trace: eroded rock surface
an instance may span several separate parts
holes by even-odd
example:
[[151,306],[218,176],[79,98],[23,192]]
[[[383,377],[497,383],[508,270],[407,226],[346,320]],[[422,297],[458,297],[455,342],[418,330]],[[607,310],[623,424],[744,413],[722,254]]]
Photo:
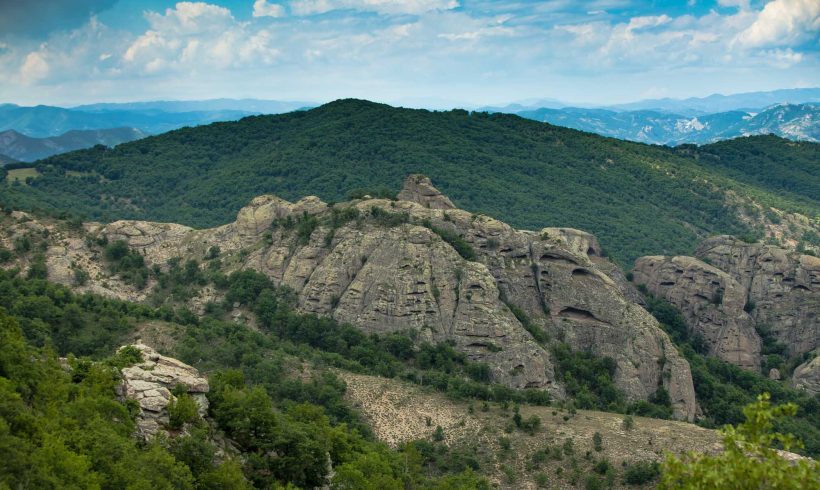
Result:
[[423,175],[415,174],[407,177],[402,190],[397,196],[399,200],[410,201],[416,202],[430,209],[455,209],[454,205],[450,200],[434,187],[430,179]]
[[782,249],[776,246],[760,244],[749,244],[729,236],[719,236],[704,240],[696,251],[696,255],[731,275],[740,285],[746,296],[747,308],[756,323],[768,327],[777,340],[787,347],[790,355],[799,355],[820,347],[820,258]]
[[189,394],[198,404],[200,417],[205,417],[209,405],[205,394],[209,391],[208,381],[194,368],[173,358],[162,356],[149,346],[142,344],[134,344],[133,347],[141,351],[144,359],[141,363],[122,369],[123,380],[121,385],[122,395],[139,403],[140,413],[137,418],[138,433],[145,438],[153,437],[165,428],[169,422],[168,405],[174,397],[172,390],[178,386],[184,386]]
[[754,321],[744,310],[746,296],[742,287],[728,274],[695,258],[680,256],[672,257],[650,256],[637,259],[633,270],[634,282],[644,284],[654,295],[664,298],[679,309],[692,330],[703,337],[710,349],[709,354],[747,369],[757,369],[760,364],[760,339],[754,328]]
[[792,378],[792,383],[794,387],[805,390],[813,394],[820,393],[820,351],[814,351],[811,359],[795,368]]
[[[655,320],[628,295],[632,290],[617,267],[605,259],[593,235],[567,228],[549,228],[538,232],[517,230],[495,219],[456,209],[424,176],[410,176],[397,201],[367,199],[330,206],[311,196],[293,204],[273,196],[260,196],[239,212],[236,222],[206,230],[137,221],[117,221],[99,229],[110,240],[123,239],[144,256],[148,266],[164,266],[171,257],[202,259],[211,246],[219,246],[223,263],[230,270],[249,268],[265,273],[277,284],[291,286],[298,294],[300,311],[332,316],[373,333],[415,329],[421,341],[451,341],[473,360],[489,363],[495,381],[511,387],[544,389],[562,397],[562,388],[557,385],[548,348],[538,344],[509,307],[518,307],[530,317],[532,324],[569,343],[572,348],[611,357],[617,362],[616,382],[630,400],[646,399],[662,386],[669,391],[677,418],[693,419],[696,409],[690,369]],[[433,229],[461,237],[475,252],[475,260],[466,260]],[[288,226],[283,223],[304,223],[315,218],[315,227]],[[350,216],[334,225],[333,211]]]

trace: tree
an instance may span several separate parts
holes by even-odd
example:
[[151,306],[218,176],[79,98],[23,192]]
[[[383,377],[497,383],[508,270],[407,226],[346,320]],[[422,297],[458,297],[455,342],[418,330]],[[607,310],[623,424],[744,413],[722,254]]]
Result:
[[787,450],[801,445],[793,435],[774,432],[774,422],[796,414],[797,406],[791,403],[775,406],[771,406],[769,393],[758,395],[757,401],[744,408],[745,421],[736,427],[728,426],[722,429],[724,452],[718,455],[712,455],[691,453],[681,459],[669,454],[663,466],[662,489],[763,489],[782,490],[820,488],[820,469],[815,461],[807,459],[791,461],[783,456],[774,446],[778,444]]

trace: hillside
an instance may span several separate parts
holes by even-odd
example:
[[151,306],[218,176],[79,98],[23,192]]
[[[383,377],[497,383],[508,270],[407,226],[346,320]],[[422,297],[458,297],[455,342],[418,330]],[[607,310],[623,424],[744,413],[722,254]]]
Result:
[[[658,480],[657,462],[666,451],[719,451],[716,433],[705,429],[743,421],[742,407],[764,390],[777,402],[797,402],[798,416],[778,426],[805,441],[804,455],[820,455],[819,397],[695,351],[679,334],[679,322],[655,300],[648,306],[657,319],[639,305],[646,302],[602,252],[594,236],[572,229],[515,230],[497,220],[457,209],[422,176],[410,176],[395,200],[364,198],[330,206],[310,196],[292,204],[273,196],[259,196],[239,212],[234,223],[199,231],[175,224],[123,221],[102,225],[13,212],[0,214],[0,352],[2,385],[28,396],[9,396],[13,425],[0,436],[9,448],[0,482],[48,478],[50,457],[27,473],[25,462],[39,457],[44,442],[55,434],[68,434],[63,458],[82,455],[84,463],[57,478],[107,479],[122,487],[124,481],[186,478],[200,482],[232,468],[220,481],[249,479],[255,487],[268,488],[274,480],[312,487],[327,476],[330,459],[338,480],[360,489],[375,478],[374,488],[444,488],[454,478],[463,483],[454,488],[478,488],[482,477],[501,488],[633,487]],[[143,358],[140,367],[118,345],[144,344],[193,366],[209,378],[210,390],[197,372],[173,359]],[[142,435],[167,430],[168,444],[144,446],[132,439],[136,427]],[[170,400],[196,399],[200,408],[181,420]],[[661,419],[694,418],[704,428]],[[105,370],[119,367],[126,388],[114,391],[121,377]],[[116,392],[140,403],[123,404]],[[116,443],[118,451],[97,450]]]
[[[498,217],[519,228],[538,229],[548,226],[570,226],[595,233],[612,256],[625,265],[641,255],[690,253],[700,237],[710,234],[761,235],[775,208],[778,214],[799,212],[812,217],[820,216],[820,205],[802,192],[768,188],[767,182],[738,182],[726,170],[679,151],[616,140],[502,114],[408,110],[357,100],[341,100],[309,111],[273,116],[248,117],[240,121],[180,130],[122,145],[111,151],[97,148],[51,157],[36,164],[42,175],[29,185],[3,188],[2,201],[13,206],[68,211],[103,222],[121,218],[177,222],[201,228],[225,223],[253,196],[269,192],[290,200],[311,193],[330,201],[343,199],[353,190],[397,189],[406,174],[424,172],[463,209]],[[789,145],[763,146],[763,159],[776,160],[793,153]],[[704,148],[717,156],[757,141],[752,138]],[[793,161],[799,166],[815,164],[818,145],[810,145]],[[797,219],[799,236],[814,225]],[[809,188],[820,187],[816,179],[806,182]]]
[[820,107],[816,104],[784,104],[770,107],[755,113],[735,111],[690,116],[654,110],[628,111],[620,112],[602,109],[563,108],[559,109],[544,108],[514,112],[522,117],[599,134],[643,143],[672,145],[685,144],[702,144],[744,136],[770,134],[792,139],[816,142],[820,141]]
[[112,147],[122,143],[139,139],[148,135],[138,129],[121,127],[109,129],[91,130],[75,130],[69,131],[59,136],[40,138],[29,137],[12,130],[0,131],[0,152],[18,161],[29,162],[60,153],[88,148],[98,144]]
[[3,166],[12,163],[17,163],[17,160],[14,159],[6,155],[0,154],[0,166]]

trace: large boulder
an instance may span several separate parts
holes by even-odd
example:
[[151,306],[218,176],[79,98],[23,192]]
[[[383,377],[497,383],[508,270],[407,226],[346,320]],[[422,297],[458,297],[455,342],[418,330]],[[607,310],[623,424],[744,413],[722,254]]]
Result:
[[122,377],[121,392],[124,397],[138,402],[140,410],[137,420],[138,433],[145,438],[150,438],[166,428],[169,422],[168,405],[175,398],[171,391],[182,386],[197,403],[200,416],[205,417],[209,405],[206,394],[209,390],[208,381],[194,368],[173,358],[162,356],[149,346],[140,343],[129,346],[142,352],[143,361],[138,364],[122,369]]
[[679,256],[673,257],[650,256],[639,258],[635,263],[633,273],[635,282],[646,286],[651,293],[668,301],[679,309],[693,332],[703,337],[709,347],[711,355],[747,369],[759,369],[761,341],[754,328],[754,321],[744,310],[746,295],[743,287],[728,274],[695,258]]

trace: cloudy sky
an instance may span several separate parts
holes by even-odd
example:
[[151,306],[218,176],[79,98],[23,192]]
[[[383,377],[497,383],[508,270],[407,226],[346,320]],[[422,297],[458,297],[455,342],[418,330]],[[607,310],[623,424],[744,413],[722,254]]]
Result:
[[676,1],[592,0],[234,0],[178,3],[153,0],[0,0],[0,102],[67,105],[103,101],[245,97],[322,102],[342,97],[358,97],[403,104],[490,104],[534,98],[553,98],[573,102],[614,103],[646,98],[695,96],[820,85],[820,0],[693,0]]

